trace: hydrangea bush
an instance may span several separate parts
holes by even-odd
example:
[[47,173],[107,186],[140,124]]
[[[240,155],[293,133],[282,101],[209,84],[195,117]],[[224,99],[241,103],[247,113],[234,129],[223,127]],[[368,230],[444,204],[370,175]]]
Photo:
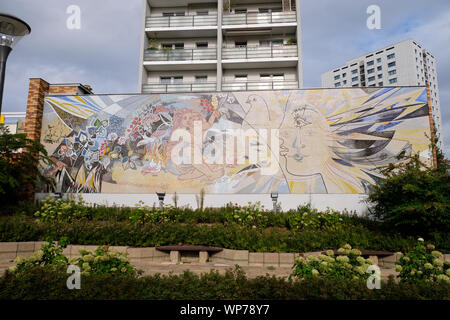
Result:
[[398,277],[403,281],[418,281],[422,280],[427,281],[444,281],[450,284],[450,261],[448,260],[444,262],[442,258],[443,254],[435,249],[434,244],[426,244],[422,238],[419,238],[416,246],[407,253],[403,255],[401,252],[397,253],[400,257],[399,261],[396,262],[396,271],[399,272]]
[[334,255],[334,251],[328,250],[325,255],[321,254],[317,256],[312,255],[305,257],[299,257],[293,267],[293,272],[290,276],[302,279],[316,277],[340,279],[366,279],[371,275],[366,272],[368,267],[374,263],[370,259],[366,259],[361,256],[361,251],[357,249],[353,249],[348,243],[343,247],[338,249],[338,255]]
[[27,259],[23,257],[19,256],[14,260],[15,265],[9,269],[10,272],[21,271],[33,266],[37,266],[55,268],[67,267],[69,259],[63,254],[63,249],[66,248],[68,243],[67,238],[61,238],[59,242],[55,243],[51,238],[47,238],[47,241],[43,242],[41,249],[33,253],[31,257]]
[[313,229],[327,229],[339,226],[343,221],[340,214],[336,211],[329,208],[325,211],[319,211],[313,207],[309,204],[303,206],[299,206],[295,212],[289,215],[288,219],[289,227],[294,230]]
[[118,274],[135,277],[143,273],[130,264],[126,253],[114,251],[109,251],[109,246],[100,246],[94,252],[83,249],[78,250],[82,256],[78,258],[69,259],[69,263],[77,265],[80,269],[83,275],[97,274]]
[[262,228],[266,227],[269,221],[268,214],[269,211],[258,201],[257,203],[248,202],[248,205],[244,206],[232,205],[228,205],[227,208],[228,209],[225,215],[225,221],[232,223],[235,223],[239,225],[248,226],[255,228],[259,227]]
[[42,221],[55,221],[70,222],[75,219],[88,218],[89,216],[89,211],[84,200],[80,196],[76,202],[74,199],[55,199],[50,196],[41,202],[41,206],[40,210],[33,215]]
[[63,253],[63,249],[67,247],[68,242],[66,238],[62,238],[57,244],[52,239],[48,239],[42,245],[41,249],[35,252],[30,258],[18,257],[14,260],[15,266],[9,268],[9,272],[21,272],[33,267],[43,267],[55,270],[65,269],[70,265],[75,265],[79,267],[82,275],[86,275],[94,274],[98,275],[105,274],[117,274],[135,277],[142,274],[142,271],[137,269],[130,264],[126,253],[110,251],[108,246],[100,246],[93,252],[83,249],[78,250],[82,257],[68,259]]
[[147,204],[146,206],[142,200],[136,204],[135,208],[130,212],[129,219],[132,223],[139,224],[147,224],[145,223],[156,224],[174,222],[176,221],[171,218],[175,216],[172,211],[177,210],[176,208],[170,205],[166,205],[162,208],[150,207]]

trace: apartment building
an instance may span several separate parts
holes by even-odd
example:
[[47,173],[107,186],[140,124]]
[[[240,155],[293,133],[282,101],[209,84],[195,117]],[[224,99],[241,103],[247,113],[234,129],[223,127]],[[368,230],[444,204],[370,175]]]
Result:
[[322,74],[322,84],[323,88],[356,87],[411,86],[422,85],[428,85],[430,88],[432,111],[433,118],[435,123],[436,131],[440,136],[439,147],[443,147],[442,125],[436,63],[435,57],[427,50],[415,41],[411,39],[409,39],[348,61],[344,66],[336,68]]
[[300,0],[144,0],[143,31],[140,70],[139,91],[143,93],[216,91],[285,89],[296,89],[302,87],[302,66],[300,16]]

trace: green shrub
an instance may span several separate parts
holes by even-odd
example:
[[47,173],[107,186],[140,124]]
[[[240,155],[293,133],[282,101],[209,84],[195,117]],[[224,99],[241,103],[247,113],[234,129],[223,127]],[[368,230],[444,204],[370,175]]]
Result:
[[41,206],[39,210],[33,215],[42,221],[49,221],[70,222],[76,219],[90,218],[89,210],[81,196],[79,198],[78,202],[72,199],[67,200],[61,199],[55,199],[50,196],[41,202]]
[[139,224],[144,224],[149,223],[153,224],[166,223],[173,222],[170,212],[175,208],[171,206],[167,206],[164,208],[154,208],[156,207],[151,208],[145,205],[143,201],[139,201],[134,208],[130,212],[129,218],[132,223]]
[[362,279],[366,280],[371,275],[366,272],[368,267],[374,263],[371,260],[361,257],[361,251],[357,249],[352,249],[350,245],[346,244],[343,248],[339,248],[337,258],[332,250],[327,251],[326,255],[321,254],[317,256],[299,257],[293,267],[293,272],[291,276],[301,279],[317,277],[340,279]]
[[25,134],[11,134],[6,126],[0,123],[0,202],[2,205],[7,204],[15,204],[30,190],[38,183],[48,187],[53,185],[54,181],[43,174],[42,168],[53,163],[48,156],[46,149],[39,141],[28,139]]
[[239,225],[244,226],[255,228],[258,227],[262,228],[267,227],[269,219],[268,216],[269,211],[265,209],[263,205],[258,202],[254,203],[248,202],[248,206],[243,206],[229,205],[228,208],[229,210],[225,211],[225,220],[231,223],[235,223]]
[[295,212],[291,213],[288,217],[289,228],[296,230],[313,229],[332,229],[337,227],[342,224],[343,220],[339,212],[329,209],[323,212],[316,209],[311,208],[310,204],[308,204],[303,206],[299,206]]
[[100,246],[93,252],[83,249],[78,250],[82,256],[78,258],[71,259],[69,262],[79,267],[83,275],[87,275],[94,274],[98,275],[107,274],[117,274],[135,277],[142,273],[142,271],[138,270],[133,266],[130,263],[125,253],[114,251],[109,251],[109,246]]
[[364,280],[310,278],[301,281],[293,279],[288,279],[265,276],[249,279],[239,268],[222,275],[215,271],[200,275],[196,275],[189,272],[179,275],[155,275],[136,278],[124,276],[117,274],[92,274],[88,276],[81,275],[81,290],[68,290],[66,284],[68,274],[63,271],[54,272],[40,267],[30,267],[27,272],[15,273],[6,272],[4,276],[0,278],[0,300],[9,300],[13,299],[26,300],[147,300],[298,300],[310,299],[315,300],[417,300],[421,299],[444,300],[450,299],[450,284],[429,282],[397,283],[391,280],[381,282],[381,290],[369,290]]
[[441,259],[443,256],[441,252],[435,250],[435,246],[431,244],[426,245],[423,239],[419,238],[416,246],[404,255],[400,253],[401,257],[397,263],[396,271],[399,272],[399,278],[403,281],[442,281],[450,283],[450,261],[442,261]]
[[372,205],[371,213],[376,218],[382,221],[385,227],[390,230],[395,230],[405,235],[431,237],[435,234],[440,234],[447,238],[450,233],[450,176],[447,170],[449,166],[444,161],[435,168],[422,163],[417,155],[405,162],[395,165],[391,164],[381,172],[387,177],[381,181],[379,185],[375,186],[369,197],[369,201]]
[[33,253],[31,257],[27,259],[23,257],[19,256],[14,260],[15,266],[11,267],[8,271],[15,272],[23,272],[32,266],[36,266],[52,268],[62,268],[68,266],[68,261],[67,257],[63,255],[63,249],[67,247],[67,238],[61,238],[57,245],[51,238],[47,238],[47,240],[42,244],[41,249]]

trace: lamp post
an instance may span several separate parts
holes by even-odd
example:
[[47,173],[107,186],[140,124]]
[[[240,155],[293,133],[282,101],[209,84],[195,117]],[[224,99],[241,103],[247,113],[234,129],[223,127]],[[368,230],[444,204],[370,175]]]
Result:
[[24,36],[28,35],[32,31],[29,25],[23,21],[13,16],[5,14],[0,13],[0,113],[1,113],[3,94],[5,75],[7,58],[14,47],[20,40]]

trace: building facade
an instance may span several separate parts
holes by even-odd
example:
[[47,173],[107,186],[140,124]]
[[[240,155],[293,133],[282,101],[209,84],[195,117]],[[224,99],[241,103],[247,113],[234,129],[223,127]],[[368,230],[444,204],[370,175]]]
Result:
[[253,90],[294,89],[302,87],[302,67],[300,13],[300,0],[173,0],[169,1],[159,0],[144,0],[143,29],[141,48],[139,92],[145,93]]
[[336,68],[322,74],[322,87],[327,88],[352,87],[372,87],[395,86],[407,86],[428,85],[430,89],[430,97],[432,108],[431,107],[436,131],[440,137],[438,145],[442,150],[443,144],[442,125],[436,63],[435,57],[427,50],[415,41],[411,39],[395,44],[348,61],[344,66]]

